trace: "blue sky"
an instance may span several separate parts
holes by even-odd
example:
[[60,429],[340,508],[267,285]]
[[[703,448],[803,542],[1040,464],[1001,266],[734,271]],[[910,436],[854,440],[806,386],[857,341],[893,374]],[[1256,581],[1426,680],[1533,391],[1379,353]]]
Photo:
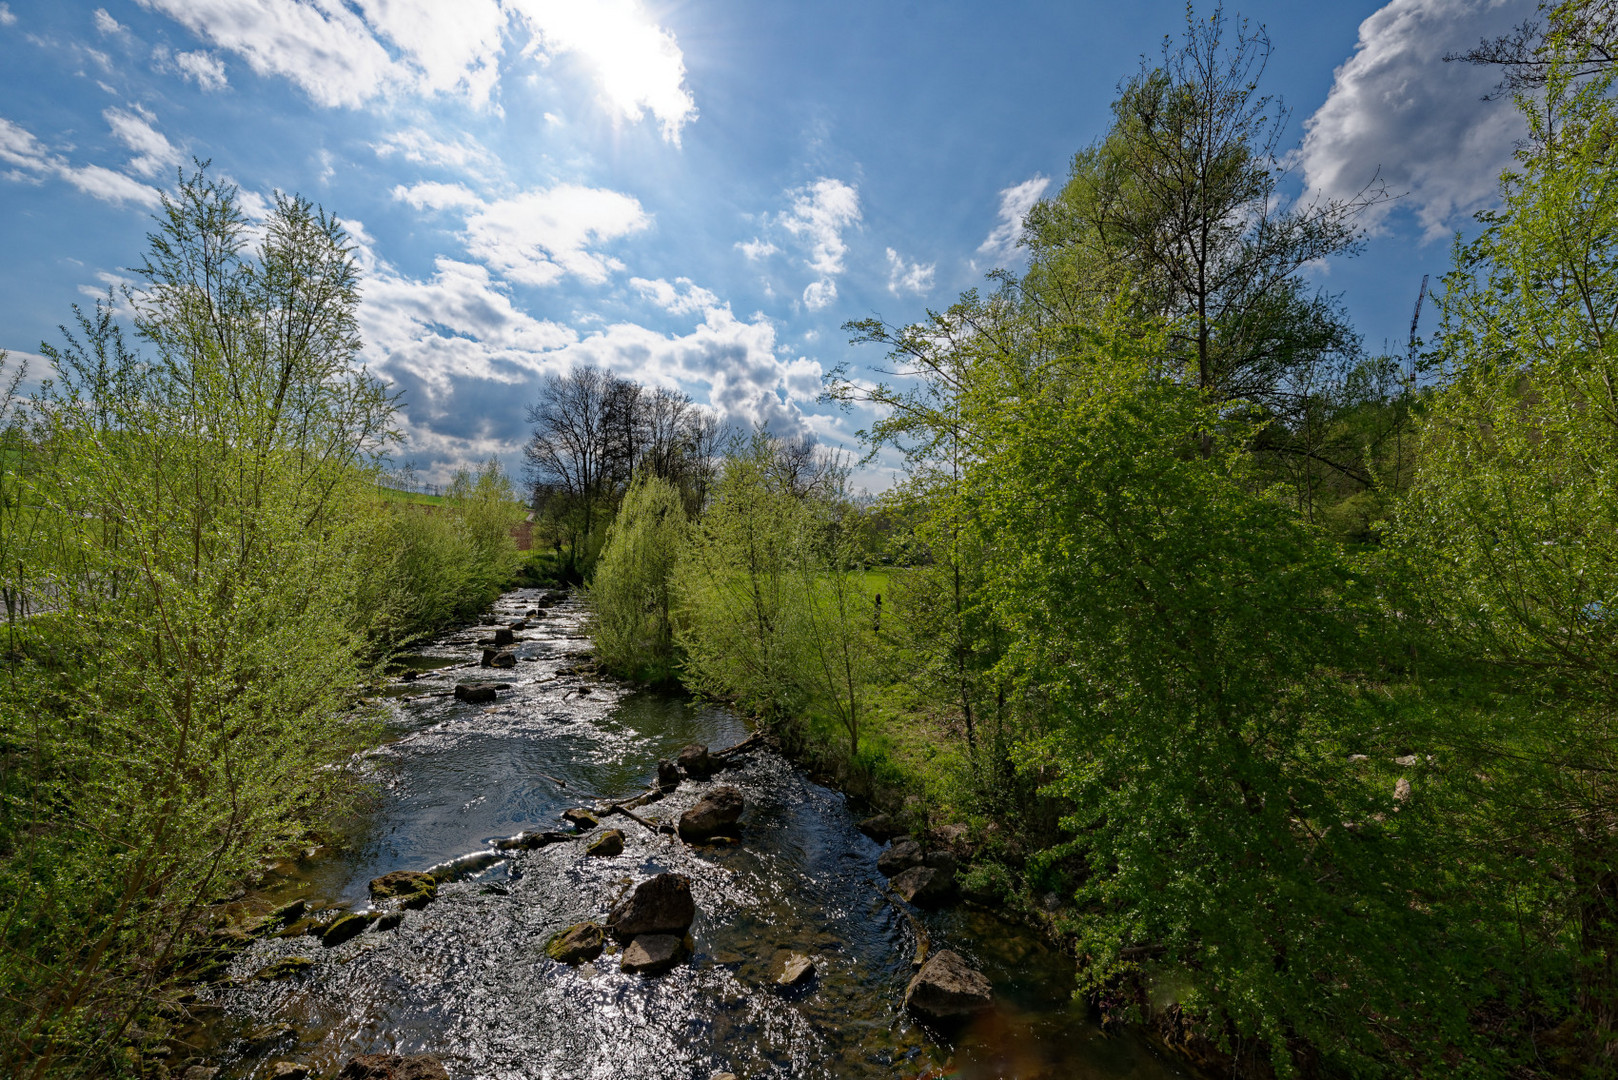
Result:
[[[402,391],[405,442],[393,455],[430,479],[494,454],[519,469],[525,410],[543,374],[583,361],[684,391],[738,423],[762,422],[851,447],[863,419],[815,404],[822,372],[848,360],[858,372],[881,356],[848,346],[842,322],[874,313],[901,323],[946,304],[996,266],[1017,266],[1020,212],[1060,183],[1072,154],[1104,133],[1116,84],[1185,24],[1182,2],[966,3],[562,0],[107,0],[102,4],[0,2],[0,345],[44,371],[38,343],[138,260],[158,191],[195,155],[240,185],[251,209],[277,189],[302,192],[350,223],[364,264],[366,361]],[[1446,270],[1451,235],[1489,202],[1520,128],[1508,103],[1483,103],[1489,75],[1439,59],[1532,14],[1532,0],[1403,0],[1322,4],[1269,1],[1228,9],[1266,27],[1276,48],[1263,86],[1291,107],[1289,197],[1349,195],[1378,171],[1397,198],[1371,218],[1365,253],[1314,269],[1319,287],[1341,294],[1369,348],[1403,342],[1421,275]],[[879,487],[886,476],[879,461],[862,478]]]

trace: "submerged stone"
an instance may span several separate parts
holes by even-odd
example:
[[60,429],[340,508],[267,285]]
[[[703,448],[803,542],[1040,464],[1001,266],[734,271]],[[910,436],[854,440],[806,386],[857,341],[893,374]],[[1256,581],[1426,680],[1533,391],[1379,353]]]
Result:
[[431,1054],[406,1055],[386,1054],[357,1055],[337,1074],[337,1080],[449,1080],[447,1072],[439,1059]]
[[282,979],[303,973],[314,965],[314,960],[301,956],[292,956],[275,961],[253,974],[255,979],[268,981]]
[[816,969],[812,960],[803,954],[795,953],[789,955],[775,981],[780,986],[794,986],[802,984],[814,976]]
[[912,979],[905,992],[904,1005],[907,1010],[923,1019],[939,1023],[946,1023],[967,1018],[993,1006],[992,986],[982,974],[969,966],[959,954],[949,950],[942,950],[932,954]]

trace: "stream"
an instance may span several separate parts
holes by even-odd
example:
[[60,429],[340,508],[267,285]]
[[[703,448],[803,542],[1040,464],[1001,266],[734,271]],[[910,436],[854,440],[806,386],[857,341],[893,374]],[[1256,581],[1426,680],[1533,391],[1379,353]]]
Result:
[[[748,800],[739,844],[690,848],[615,813],[601,825],[624,830],[622,855],[587,858],[581,841],[505,853],[491,866],[441,885],[435,902],[328,950],[310,935],[258,940],[232,961],[229,982],[199,989],[198,1009],[208,1014],[206,1057],[222,1080],[263,1080],[277,1060],[304,1062],[315,1077],[330,1076],[356,1053],[436,1053],[453,1078],[706,1080],[723,1071],[739,1077],[1165,1078],[1191,1075],[1132,1033],[1104,1034],[1072,996],[1073,964],[1031,932],[969,904],[920,915],[934,946],[954,949],[992,980],[997,1008],[952,1036],[931,1033],[905,1014],[901,1003],[917,945],[911,923],[882,892],[877,843],[857,831],[858,811],[773,752],[760,747],[711,781],[690,782],[637,814],[670,822],[715,784],[734,784]],[[569,598],[518,633],[515,669],[477,668],[479,627],[448,633],[408,662],[419,677],[388,687],[391,740],[363,759],[380,793],[350,844],[278,866],[251,901],[369,908],[368,881],[394,870],[423,870],[478,851],[523,830],[564,830],[561,811],[643,791],[656,777],[657,762],[693,742],[720,749],[743,741],[750,731],[734,712],[671,694],[635,690],[576,669],[588,657],[583,608]],[[630,886],[661,870],[688,874],[697,907],[692,958],[660,978],[622,974],[615,950],[575,968],[548,959],[543,947],[554,931],[604,914]],[[812,956],[817,972],[807,986],[782,990],[773,975],[788,950]],[[447,694],[457,682],[510,683],[492,705],[467,704]],[[495,605],[503,625],[533,609],[544,591],[521,589]],[[250,978],[275,960],[297,956],[314,961],[305,972],[276,982]]]

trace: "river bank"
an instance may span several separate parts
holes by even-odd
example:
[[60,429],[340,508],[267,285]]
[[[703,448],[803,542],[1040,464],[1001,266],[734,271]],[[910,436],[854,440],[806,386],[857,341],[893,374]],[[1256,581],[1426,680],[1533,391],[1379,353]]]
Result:
[[[913,926],[883,894],[877,843],[862,835],[847,800],[765,749],[722,775],[747,799],[740,844],[692,848],[622,819],[623,853],[592,858],[579,840],[499,853],[474,871],[439,884],[435,900],[327,949],[298,925],[252,942],[231,958],[223,981],[197,989],[192,1050],[175,1053],[171,1073],[213,1068],[217,1080],[261,1080],[283,1061],[329,1076],[358,1053],[435,1053],[453,1077],[735,1076],[1182,1076],[1132,1034],[1105,1036],[1071,997],[1072,965],[1028,930],[969,906],[915,915],[936,946],[957,950],[991,979],[998,1005],[979,1022],[949,1037],[927,1031],[901,1008],[915,950]],[[581,609],[572,601],[531,622],[514,646],[512,669],[476,668],[478,630],[450,633],[422,651],[425,674],[392,688],[391,741],[365,757],[362,766],[378,788],[377,804],[340,851],[283,864],[237,906],[242,913],[303,900],[308,915],[371,908],[368,882],[394,870],[418,871],[494,848],[496,840],[527,830],[563,830],[562,812],[602,797],[630,796],[654,780],[659,760],[694,742],[721,748],[748,737],[747,725],[731,711],[599,680],[587,670]],[[623,974],[613,952],[574,968],[546,958],[543,945],[559,928],[602,916],[625,888],[663,870],[687,875],[696,903],[690,959],[658,979]],[[715,782],[688,782],[640,815],[672,822]],[[806,986],[785,990],[774,983],[782,953],[810,955],[817,970]],[[449,694],[455,682],[505,686],[491,705],[470,705]],[[498,610],[511,619],[532,610],[530,591],[504,596]]]

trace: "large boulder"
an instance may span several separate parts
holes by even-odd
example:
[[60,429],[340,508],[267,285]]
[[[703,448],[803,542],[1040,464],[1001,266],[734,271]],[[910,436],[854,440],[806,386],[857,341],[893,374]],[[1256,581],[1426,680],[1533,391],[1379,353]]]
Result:
[[944,875],[953,878],[959,871],[959,860],[950,851],[940,850],[927,853],[924,860],[924,866],[937,870]]
[[634,938],[625,949],[621,962],[621,970],[626,973],[649,975],[661,974],[670,970],[685,956],[685,950],[682,937],[671,934],[643,934]]
[[931,867],[917,865],[894,876],[890,883],[895,892],[907,902],[923,907],[941,906],[953,898],[955,891],[954,877]]
[[971,968],[961,956],[951,950],[942,950],[933,953],[912,979],[905,992],[904,1007],[919,1018],[937,1023],[947,1023],[967,1018],[992,1006],[992,986],[982,974]]
[[679,767],[673,762],[666,760],[660,760],[658,764],[658,775],[657,784],[659,789],[665,793],[672,792],[678,788],[682,779]]
[[692,744],[684,747],[677,754],[677,763],[687,777],[696,780],[706,780],[714,771],[714,762],[710,755],[707,747],[699,744]]
[[879,856],[877,864],[878,869],[885,877],[892,877],[902,872],[922,865],[924,858],[922,849],[916,841],[906,838],[893,841]]
[[561,814],[562,819],[571,824],[580,831],[587,831],[599,826],[599,819],[597,815],[589,810],[582,808],[570,808]]
[[328,948],[336,947],[357,936],[366,929],[369,921],[365,916],[355,913],[345,913],[324,927],[319,936],[323,945]]
[[557,933],[550,938],[545,947],[545,953],[553,959],[566,964],[575,965],[594,959],[602,953],[604,946],[604,931],[600,925],[586,922],[573,925]]
[[688,841],[703,841],[731,831],[745,808],[745,800],[740,791],[730,785],[713,789],[680,817],[678,829],[681,838]]
[[480,685],[462,683],[455,685],[454,694],[455,700],[476,704],[490,703],[496,700],[497,693],[493,686],[486,684]]
[[438,1057],[429,1054],[407,1055],[385,1054],[368,1054],[356,1056],[338,1073],[337,1080],[449,1080],[448,1074]]
[[437,882],[432,874],[410,871],[395,871],[373,879],[369,884],[370,897],[376,901],[398,898],[402,899],[402,907],[418,911],[436,898]]
[[694,919],[695,909],[688,878],[681,874],[662,873],[639,884],[630,897],[612,911],[608,919],[608,927],[619,940],[625,941],[644,934],[671,934],[683,937]]
[[586,848],[586,855],[608,857],[615,856],[623,853],[625,846],[625,835],[620,829],[609,829],[598,835]]
[[886,813],[880,813],[863,820],[857,826],[860,831],[878,842],[885,842],[895,837],[903,835],[906,830],[890,815]]

